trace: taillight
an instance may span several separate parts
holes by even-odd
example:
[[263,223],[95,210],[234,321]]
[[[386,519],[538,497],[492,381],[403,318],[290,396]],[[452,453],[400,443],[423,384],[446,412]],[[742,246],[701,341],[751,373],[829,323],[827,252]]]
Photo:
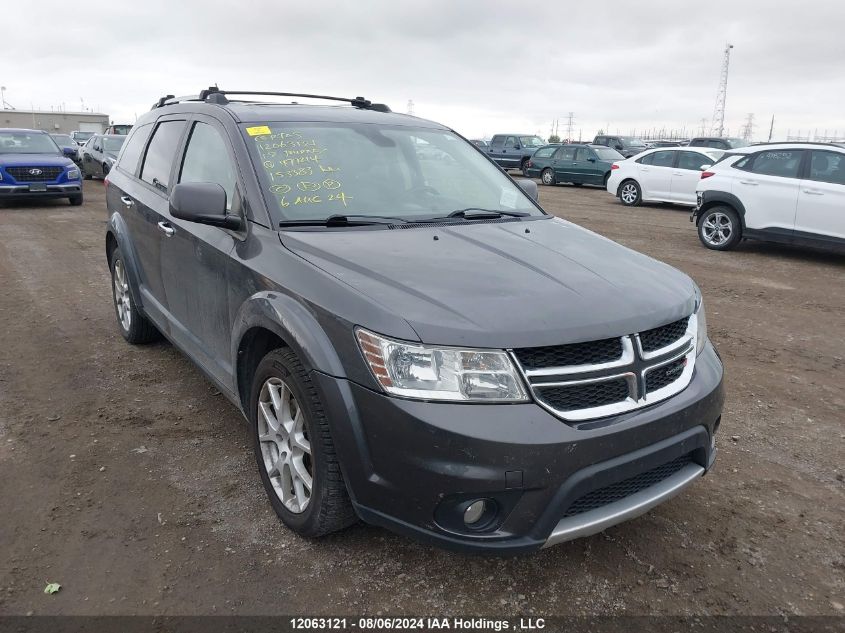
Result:
[[709,171],[705,171],[701,173],[701,179],[709,178],[710,177],[715,175],[715,172]]
[[618,164],[614,163],[611,167],[611,170],[616,170],[620,168]]

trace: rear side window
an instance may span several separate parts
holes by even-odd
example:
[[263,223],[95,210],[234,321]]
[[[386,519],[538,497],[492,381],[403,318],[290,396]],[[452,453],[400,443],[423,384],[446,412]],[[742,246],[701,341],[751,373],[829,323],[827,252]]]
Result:
[[756,174],[790,178],[797,178],[803,154],[803,150],[783,150],[781,151],[774,151],[762,152],[756,155],[750,165],[750,171]]
[[558,160],[562,160],[573,161],[575,153],[575,148],[571,147],[561,147],[557,152],[555,158]]
[[516,145],[516,138],[511,136],[512,137],[507,137],[507,139],[505,143],[505,148],[514,148]]
[[150,123],[133,129],[120,154],[118,158],[118,167],[133,175],[136,173],[139,161],[147,141],[152,130],[153,125]]
[[595,138],[595,144],[607,145],[607,141],[606,137],[602,136],[599,136]]
[[593,152],[586,148],[582,147],[577,149],[576,157],[576,161],[586,161],[591,158],[595,158]]
[[539,149],[535,152],[534,157],[539,158],[548,158],[554,153],[556,148],[552,147],[548,147]]
[[654,153],[650,153],[637,159],[635,162],[646,165],[650,165],[653,164]]
[[168,190],[171,169],[181,136],[185,125],[185,121],[166,121],[159,124],[156,128],[147,150],[141,173],[141,179],[151,184],[164,192]]
[[651,164],[655,166],[672,167],[674,163],[675,156],[675,152],[669,151],[659,151],[652,154],[652,160]]
[[227,209],[231,211],[235,187],[235,172],[227,150],[227,145],[217,130],[210,125],[198,121],[194,126],[189,139],[180,174],[179,182],[190,182],[217,183],[223,187],[227,195]]
[[845,185],[845,154],[828,151],[813,150],[812,153],[810,167],[810,179],[816,181],[842,185]]

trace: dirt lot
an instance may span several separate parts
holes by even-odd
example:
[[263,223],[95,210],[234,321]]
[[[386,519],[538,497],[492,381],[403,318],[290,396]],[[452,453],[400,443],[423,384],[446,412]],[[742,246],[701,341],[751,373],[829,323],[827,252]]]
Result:
[[[725,360],[727,397],[715,470],[683,495],[643,517],[596,536],[513,559],[472,557],[441,551],[363,524],[315,543],[295,537],[276,520],[262,490],[241,416],[179,352],[166,343],[130,348],[117,333],[103,244],[105,213],[101,182],[86,183],[86,204],[79,209],[62,202],[0,207],[0,612],[10,614],[209,614],[213,613],[404,614],[845,614],[845,424],[845,256],[753,243],[725,255],[701,248],[684,209],[661,205],[626,210],[602,190],[570,187],[540,188],[545,208],[686,271],[700,284],[707,302],[710,334]],[[46,581],[62,583],[61,592],[50,597],[42,592]]]

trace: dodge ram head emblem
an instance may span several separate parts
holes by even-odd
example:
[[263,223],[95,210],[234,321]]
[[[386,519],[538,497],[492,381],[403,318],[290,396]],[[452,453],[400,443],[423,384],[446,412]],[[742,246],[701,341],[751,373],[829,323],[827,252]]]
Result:
[[37,168],[34,168],[29,170],[29,174],[32,175],[40,175],[44,172],[42,170]]

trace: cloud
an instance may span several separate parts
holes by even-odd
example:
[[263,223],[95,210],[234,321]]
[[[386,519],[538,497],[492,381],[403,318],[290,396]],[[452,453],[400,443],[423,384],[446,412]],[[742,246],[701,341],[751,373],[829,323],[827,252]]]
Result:
[[574,112],[577,130],[587,137],[604,127],[623,132],[664,127],[697,131],[701,118],[711,118],[724,43],[733,42],[726,124],[736,134],[749,111],[757,114],[757,138],[767,137],[770,117],[776,115],[776,135],[814,128],[845,131],[840,67],[845,60],[845,4],[818,1],[794,2],[747,0],[741,3],[718,0],[696,4],[663,1],[535,4],[473,0],[459,2],[440,0],[410,3],[381,0],[295,3],[263,0],[240,4],[215,0],[114,0],[105,11],[82,12],[75,19],[54,19],[66,12],[67,2],[43,0],[36,4],[14,3],[5,9],[1,40],[7,100],[20,108],[64,105],[68,109],[98,106],[116,121],[132,121],[164,93],[189,94],[215,82],[224,87],[363,96],[388,103],[400,112],[412,98],[417,115],[438,120],[473,138],[509,129],[547,134],[552,120]]

